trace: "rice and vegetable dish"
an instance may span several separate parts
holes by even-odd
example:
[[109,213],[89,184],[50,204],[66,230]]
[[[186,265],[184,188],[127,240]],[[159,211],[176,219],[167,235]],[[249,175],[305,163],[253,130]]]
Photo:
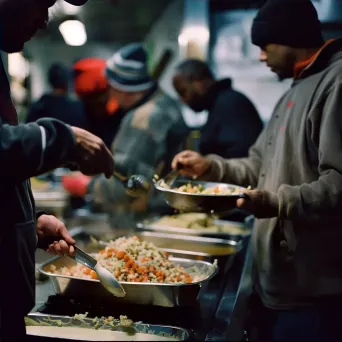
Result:
[[[202,184],[198,184],[198,185],[190,183],[188,183],[179,187],[173,188],[172,189],[173,190],[184,193],[198,194],[217,195],[238,195],[242,192],[240,187],[230,188],[224,185],[219,185],[212,187],[204,188]],[[160,186],[167,189],[171,189],[169,185],[167,184],[163,181],[160,181]],[[250,190],[250,187],[246,188]]]
[[[175,265],[168,259],[168,255],[153,244],[145,241],[140,241],[138,237],[134,236],[128,238],[124,237],[111,241],[106,248],[92,256],[99,261],[101,265],[107,269],[121,282],[137,282],[160,283],[184,283],[188,284],[205,279],[207,275],[202,274],[194,267],[186,269],[179,265]],[[55,265],[51,265],[49,271],[55,274],[87,279],[97,279],[96,273],[92,270],[80,264],[73,265],[75,266],[57,268]]]

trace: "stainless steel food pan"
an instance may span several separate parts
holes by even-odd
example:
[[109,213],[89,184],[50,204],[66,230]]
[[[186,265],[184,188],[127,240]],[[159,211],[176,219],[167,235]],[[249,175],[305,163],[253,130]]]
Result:
[[146,231],[167,233],[183,235],[220,238],[237,241],[243,239],[251,234],[251,230],[249,226],[243,223],[231,221],[215,220],[211,223],[217,227],[217,229],[209,228],[197,229],[182,227],[175,227],[163,225],[159,225],[158,220],[162,217],[154,217],[145,220],[137,224],[137,231]]
[[200,260],[212,263],[216,260],[220,270],[220,274],[224,273],[232,266],[236,254],[242,250],[242,244],[240,241],[228,240],[219,238],[215,238],[194,236],[184,236],[173,234],[150,232],[145,231],[136,234],[141,240],[151,242],[174,257],[191,259],[196,260]]
[[[140,323],[135,323],[131,326],[125,327],[118,325],[119,321],[115,321],[115,324],[111,324],[100,320],[100,321],[89,318],[76,319],[73,317],[65,316],[49,315],[37,313],[30,313],[25,319],[26,327],[47,327],[70,328],[92,329],[92,335],[95,329],[100,337],[104,330],[109,330],[113,332],[113,341],[127,340],[154,341],[185,341],[189,339],[189,332],[184,329],[176,327],[159,325],[152,325]],[[45,335],[44,341],[54,337]],[[87,331],[85,331],[83,337],[87,335]],[[87,341],[86,337],[82,341]],[[144,334],[143,336],[139,334]]]
[[74,298],[87,300],[87,298],[92,297],[106,302],[111,301],[114,303],[125,303],[125,302],[138,304],[153,305],[166,307],[185,306],[190,306],[196,303],[200,290],[217,273],[218,268],[208,262],[176,258],[169,258],[174,263],[179,264],[186,269],[195,266],[205,277],[205,279],[195,283],[187,284],[142,283],[122,282],[121,283],[126,292],[126,296],[122,298],[115,297],[108,293],[102,286],[98,280],[82,279],[69,276],[63,276],[54,274],[49,271],[51,265],[55,265],[58,268],[65,266],[73,266],[76,262],[72,259],[66,256],[61,258],[57,257],[46,262],[39,267],[40,272],[50,277],[54,289],[57,294]]
[[[162,179],[155,184],[155,188],[159,191],[163,193],[165,200],[170,207],[186,212],[214,212],[218,213],[222,212],[226,212],[236,207],[236,201],[240,198],[246,198],[247,195],[243,193],[245,188],[230,184],[199,181],[179,180],[175,180],[172,184],[172,189],[168,189],[161,186]],[[174,189],[189,183],[196,185],[202,185],[204,189],[219,186],[223,188],[235,190],[236,189],[240,189],[242,193],[231,195],[201,194],[180,192]]]

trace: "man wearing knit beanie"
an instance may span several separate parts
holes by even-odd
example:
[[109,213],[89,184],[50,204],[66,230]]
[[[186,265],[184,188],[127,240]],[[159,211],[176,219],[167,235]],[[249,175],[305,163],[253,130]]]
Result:
[[[152,180],[155,173],[163,175],[169,171],[172,157],[179,151],[188,133],[187,129],[177,102],[161,90],[157,83],[153,80],[148,71],[147,64],[147,55],[143,46],[139,43],[134,43],[123,47],[112,56],[107,62],[105,73],[112,94],[117,101],[120,109],[126,112],[112,147],[112,151],[116,156],[116,168],[125,175],[141,174]],[[145,197],[134,199],[127,196],[121,183],[114,178],[110,180],[101,177],[94,182],[95,199],[103,206],[110,216],[111,225],[115,228],[134,228],[136,220],[149,213],[161,214],[170,210],[160,195],[154,192]]]
[[233,327],[227,334],[228,340],[238,340],[240,336],[234,335],[244,320],[238,315],[246,311],[244,298],[248,296],[246,281],[251,276],[251,294],[248,309],[250,319],[247,326],[250,341],[340,341],[339,325],[342,320],[342,255],[341,251],[342,229],[342,95],[342,39],[323,41],[315,8],[310,0],[269,0],[259,12],[252,25],[252,42],[261,48],[260,60],[265,63],[282,78],[294,78],[293,86],[285,93],[276,106],[269,124],[249,152],[249,158],[233,159],[223,159],[214,155],[204,157],[188,150],[174,157],[173,168],[182,163],[184,174],[195,176],[208,180],[251,186],[256,190],[246,190],[248,198],[237,200],[237,206],[253,213],[256,218],[251,241],[251,262],[246,269],[246,274],[231,321]]
[[252,28],[252,40],[253,44],[259,46],[262,50],[260,59],[268,65],[272,71],[278,74],[280,78],[288,78],[293,76],[295,62],[307,59],[324,44],[319,21],[316,10],[310,0],[269,0],[259,12],[254,20]]

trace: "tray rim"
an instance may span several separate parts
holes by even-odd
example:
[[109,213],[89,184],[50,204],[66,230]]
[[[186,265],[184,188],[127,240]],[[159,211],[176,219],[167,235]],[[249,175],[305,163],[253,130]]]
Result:
[[[186,335],[186,339],[184,340],[188,340],[191,336],[190,331],[184,328],[175,326],[167,325],[150,324],[141,322],[133,322],[133,327],[143,327],[150,328],[148,327],[157,328],[173,329],[183,333]],[[45,318],[60,319],[65,318],[63,319],[77,320],[71,316],[59,315],[51,315],[38,312],[31,312],[24,317],[26,317],[31,318],[29,317],[38,318]],[[83,320],[90,325],[92,320],[92,318],[87,317],[83,319]],[[26,321],[24,326],[29,326],[31,325],[26,325]],[[87,328],[84,329],[90,329],[91,327]],[[159,336],[155,334],[154,334],[154,336]]]
[[191,236],[208,236],[208,237],[216,235],[223,236],[227,236],[240,237],[242,238],[250,236],[253,230],[243,223],[239,222],[231,221],[226,221],[217,219],[213,219],[213,223],[220,225],[221,221],[223,226],[227,222],[228,224],[232,223],[242,229],[248,230],[250,233],[245,235],[241,234],[236,234],[227,232],[217,231],[209,231],[205,228],[201,229],[195,229],[180,227],[174,227],[170,226],[158,225],[152,226],[157,220],[162,218],[166,216],[174,216],[172,215],[166,215],[162,216],[157,216],[145,219],[141,221],[136,224],[136,228],[141,231],[148,230],[148,231],[165,232],[170,232],[170,233],[186,235]]
[[220,185],[223,186],[231,186],[236,188],[241,189],[241,193],[232,195],[227,194],[225,195],[221,194],[217,195],[211,194],[200,194],[192,193],[180,192],[173,189],[168,189],[161,186],[160,183],[165,179],[161,179],[154,183],[154,187],[159,191],[161,192],[168,193],[185,196],[189,197],[210,198],[229,198],[236,199],[240,198],[241,194],[245,191],[247,190],[247,188],[233,184],[228,183],[212,182],[189,180],[189,181],[178,180],[178,182],[186,182],[194,184],[202,184],[204,183],[211,184],[214,186]]
[[[170,258],[170,260],[190,262],[200,264],[205,264],[214,270],[207,278],[206,278],[197,282],[192,283],[188,284],[184,283],[148,283],[126,282],[118,282],[123,285],[146,286],[157,286],[178,288],[183,287],[200,286],[204,283],[208,282],[210,280],[218,273],[220,267],[216,266],[209,262],[200,260],[196,260],[181,258]],[[87,281],[96,283],[100,283],[100,281],[95,279],[89,279],[81,278],[70,276],[55,274],[45,271],[43,268],[57,260],[61,259],[62,257],[56,256],[46,261],[38,266],[38,271],[42,274],[51,278],[61,278],[77,280],[82,281]]]

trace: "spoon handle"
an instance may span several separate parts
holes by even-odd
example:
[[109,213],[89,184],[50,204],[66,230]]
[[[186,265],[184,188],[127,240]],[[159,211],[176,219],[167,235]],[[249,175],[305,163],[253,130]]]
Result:
[[78,247],[76,246],[74,246],[75,252],[74,256],[72,258],[78,262],[89,268],[93,270],[95,269],[95,265],[97,264],[97,260],[92,257],[88,254],[86,253]]
[[128,177],[125,176],[116,170],[114,170],[113,175],[116,178],[122,182],[126,182],[128,178]]

